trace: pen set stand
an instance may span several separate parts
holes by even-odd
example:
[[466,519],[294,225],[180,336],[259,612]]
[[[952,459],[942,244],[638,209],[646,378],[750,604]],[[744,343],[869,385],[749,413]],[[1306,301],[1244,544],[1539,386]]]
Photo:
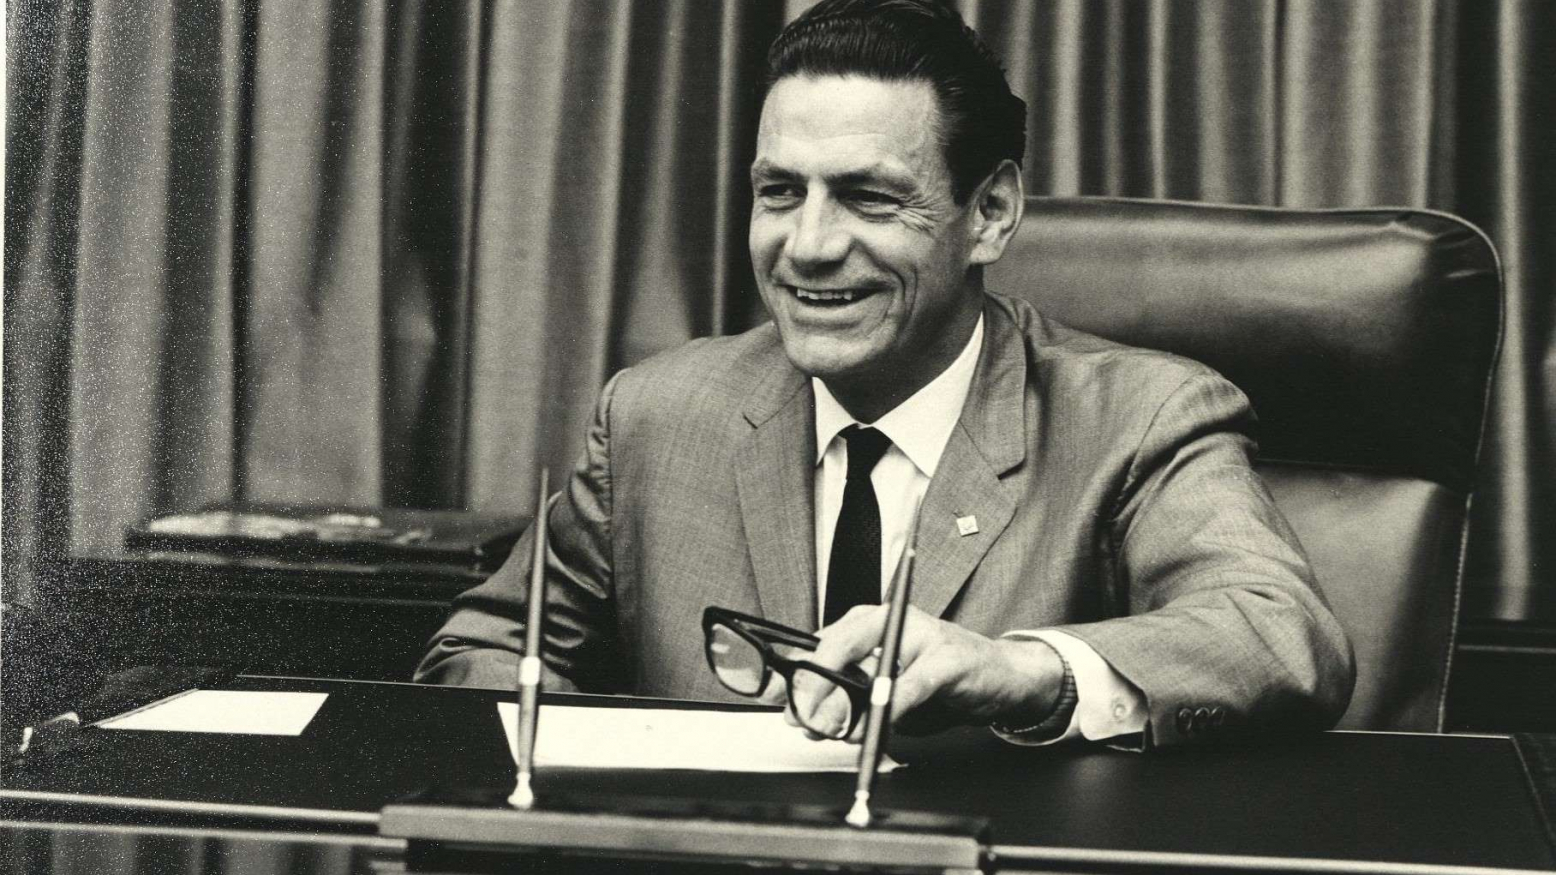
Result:
[[468,873],[510,871],[530,865],[551,870],[564,859],[580,865],[609,860],[613,871],[634,860],[641,871],[676,870],[709,866],[973,873],[990,868],[986,821],[980,818],[871,808],[871,792],[885,742],[914,554],[912,531],[891,590],[888,619],[871,695],[854,798],[847,808],[808,804],[739,802],[626,795],[563,795],[536,791],[533,751],[538,720],[545,577],[547,475],[542,470],[533,543],[525,654],[520,664],[516,786],[506,798],[497,790],[430,791],[382,809],[379,834],[407,840],[406,869],[413,872]]

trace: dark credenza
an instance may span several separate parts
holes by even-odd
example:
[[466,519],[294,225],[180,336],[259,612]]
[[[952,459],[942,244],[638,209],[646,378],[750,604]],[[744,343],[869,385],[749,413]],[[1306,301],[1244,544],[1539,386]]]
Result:
[[[995,857],[1001,871],[1159,871],[1161,867],[1401,872],[1435,865],[1540,870],[1556,867],[1556,850],[1541,808],[1541,768],[1551,765],[1507,737],[1324,733],[1237,746],[1134,755],[1085,746],[1027,749],[1006,745],[979,729],[900,741],[896,752],[911,765],[882,779],[877,799],[887,807],[989,817]],[[88,730],[75,751],[7,771],[3,778],[4,860],[15,872],[42,865],[69,867],[71,854],[179,857],[179,871],[220,871],[237,854],[282,861],[270,870],[248,858],[241,871],[382,871],[395,865],[400,846],[376,836],[377,812],[384,804],[427,786],[511,786],[513,771],[495,708],[500,692],[344,681],[242,677],[228,688],[325,691],[330,697],[303,735],[295,738]],[[541,776],[541,792],[601,792],[737,801],[844,804],[853,788],[848,775],[755,775],[617,770],[554,770]],[[572,704],[633,708],[646,702],[598,697],[558,697]]]
[[488,576],[472,568],[431,565],[366,565],[218,559],[211,557],[171,558],[125,556],[77,559],[52,566],[40,586],[33,612],[40,625],[27,644],[108,672],[130,665],[230,663],[248,672],[407,681],[428,639],[445,617],[451,598]]

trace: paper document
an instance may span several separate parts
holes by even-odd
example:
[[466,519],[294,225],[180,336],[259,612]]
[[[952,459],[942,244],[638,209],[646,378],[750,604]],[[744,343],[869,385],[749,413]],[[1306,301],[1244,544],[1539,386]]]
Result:
[[[754,772],[853,772],[857,766],[860,747],[840,741],[811,741],[799,730],[786,724],[781,713],[662,709],[610,708],[545,705],[540,710],[535,750],[536,768],[559,767],[677,769]],[[503,701],[497,705],[512,756],[517,757],[517,704]],[[897,768],[898,763],[883,755],[880,771]]]
[[195,690],[101,722],[98,727],[111,729],[294,736],[300,735],[327,698],[328,693]]

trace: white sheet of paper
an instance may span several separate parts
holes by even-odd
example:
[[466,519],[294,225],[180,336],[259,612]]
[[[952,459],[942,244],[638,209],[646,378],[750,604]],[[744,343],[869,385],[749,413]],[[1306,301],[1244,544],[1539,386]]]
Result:
[[111,729],[264,735],[297,736],[304,731],[326,699],[328,693],[306,692],[275,692],[208,690],[195,690],[98,723],[99,727]]
[[[839,741],[812,741],[785,722],[781,713],[663,709],[605,708],[547,705],[541,707],[535,751],[536,768],[558,767],[678,769],[751,772],[853,772],[858,765],[859,747]],[[517,758],[517,704],[502,701],[497,705],[512,757]],[[880,771],[886,772],[899,766],[889,756],[883,756]]]

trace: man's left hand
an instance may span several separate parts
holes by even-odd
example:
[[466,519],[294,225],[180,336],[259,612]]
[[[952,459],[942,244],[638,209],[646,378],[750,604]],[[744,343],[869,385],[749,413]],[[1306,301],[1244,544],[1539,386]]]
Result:
[[[894,727],[911,734],[927,734],[955,725],[1001,723],[1015,725],[1039,722],[1051,711],[1061,689],[1064,667],[1056,651],[1040,641],[988,638],[909,606],[905,620],[891,715]],[[887,616],[886,605],[856,606],[841,619],[815,633],[822,640],[808,661],[833,669],[856,663],[872,674],[876,666],[872,652],[880,644]],[[865,721],[861,715],[851,739],[861,738]],[[798,725],[792,713],[785,711],[789,723]],[[827,704],[838,705],[841,697],[832,697]]]

